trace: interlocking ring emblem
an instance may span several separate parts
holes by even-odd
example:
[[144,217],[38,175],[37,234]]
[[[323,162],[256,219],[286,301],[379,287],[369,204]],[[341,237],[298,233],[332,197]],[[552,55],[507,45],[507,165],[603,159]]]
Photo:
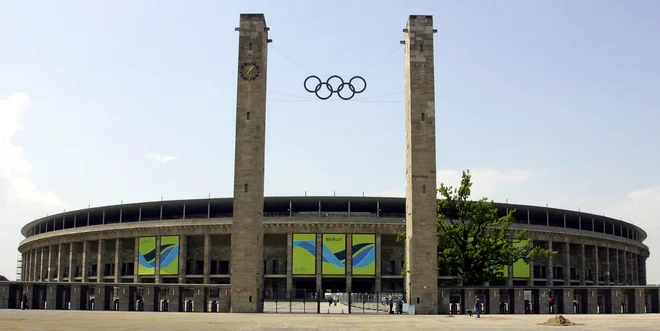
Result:
[[[306,78],[303,84],[306,91],[310,93],[314,93],[320,100],[328,100],[335,92],[342,100],[350,100],[357,94],[364,92],[367,86],[366,80],[360,76],[354,76],[346,83],[340,76],[336,75],[331,76],[324,82],[317,76],[313,75]],[[356,80],[361,80],[363,84],[362,88],[358,90],[353,83]],[[309,88],[308,82],[311,80],[316,80],[317,84],[313,88]],[[331,81],[334,80],[338,81],[334,86]]]

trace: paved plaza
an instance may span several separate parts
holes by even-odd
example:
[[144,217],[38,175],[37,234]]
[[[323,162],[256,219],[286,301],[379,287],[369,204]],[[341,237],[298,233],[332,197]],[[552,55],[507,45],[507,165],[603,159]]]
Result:
[[[111,330],[115,331],[142,330],[307,330],[488,330],[553,330],[558,327],[537,325],[549,319],[551,315],[486,315],[479,319],[462,315],[451,317],[444,315],[391,315],[373,314],[369,315],[357,314],[257,314],[187,313],[83,311],[13,310],[0,310],[0,323],[2,330],[64,330],[69,331],[86,330]],[[571,321],[585,325],[559,328],[561,329],[580,330],[659,330],[660,314],[631,314],[629,315],[579,315],[567,316]]]

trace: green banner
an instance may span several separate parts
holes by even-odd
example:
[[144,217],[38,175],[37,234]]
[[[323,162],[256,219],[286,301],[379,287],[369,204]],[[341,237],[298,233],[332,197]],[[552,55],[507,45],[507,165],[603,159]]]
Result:
[[160,275],[177,275],[179,270],[178,271],[179,263],[179,236],[161,236],[160,249]]
[[292,253],[292,274],[297,275],[316,275],[316,234],[307,234],[293,234]]
[[139,237],[138,254],[138,275],[155,275],[156,237]]
[[[516,278],[530,278],[531,276],[529,263],[524,260],[525,259],[520,259],[513,264],[513,277]],[[514,242],[518,247],[522,246],[519,241],[514,241]]]
[[322,263],[322,275],[344,275],[346,270],[345,261],[346,263],[346,234],[323,234]]
[[[529,263],[522,259],[520,259],[513,264],[513,278],[530,278],[530,274]],[[509,274],[508,272],[509,270],[508,265],[497,269],[502,270],[504,278],[508,278]],[[514,239],[514,245],[518,247],[522,247],[520,241]]]
[[352,275],[368,275],[372,276],[375,275],[376,266],[375,265],[376,253],[375,234],[352,234]]

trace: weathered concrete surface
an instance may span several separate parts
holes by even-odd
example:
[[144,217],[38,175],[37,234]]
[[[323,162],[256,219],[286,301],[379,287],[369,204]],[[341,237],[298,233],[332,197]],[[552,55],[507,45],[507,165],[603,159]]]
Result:
[[[291,314],[228,314],[120,312],[68,311],[28,310],[0,310],[0,320],[5,330],[111,330],[115,331],[164,329],[169,330],[400,330],[404,329],[427,330],[472,330],[476,329],[491,330],[555,330],[555,328],[537,325],[549,319],[551,315],[532,315],[484,316],[480,319],[463,316],[458,316],[450,318],[445,315],[391,315]],[[573,330],[657,330],[657,326],[660,321],[660,314],[632,314],[630,315],[573,315],[568,317],[573,321],[585,325],[563,328]]]

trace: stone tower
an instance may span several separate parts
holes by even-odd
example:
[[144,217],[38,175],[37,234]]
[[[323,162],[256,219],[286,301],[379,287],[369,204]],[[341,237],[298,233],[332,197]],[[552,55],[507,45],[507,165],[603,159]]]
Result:
[[436,159],[434,77],[434,48],[433,39],[434,33],[432,16],[410,15],[405,32],[405,84],[406,106],[406,227],[407,238],[406,243],[406,290],[407,302],[415,306],[415,314],[437,314],[438,310],[437,304],[438,300],[437,241]]
[[268,30],[263,14],[241,14],[239,31],[239,48],[237,74],[237,96],[233,214],[231,246],[232,253],[231,276],[232,293],[231,298],[231,312],[262,312],[263,231],[264,181],[265,135],[266,111],[266,94]]

